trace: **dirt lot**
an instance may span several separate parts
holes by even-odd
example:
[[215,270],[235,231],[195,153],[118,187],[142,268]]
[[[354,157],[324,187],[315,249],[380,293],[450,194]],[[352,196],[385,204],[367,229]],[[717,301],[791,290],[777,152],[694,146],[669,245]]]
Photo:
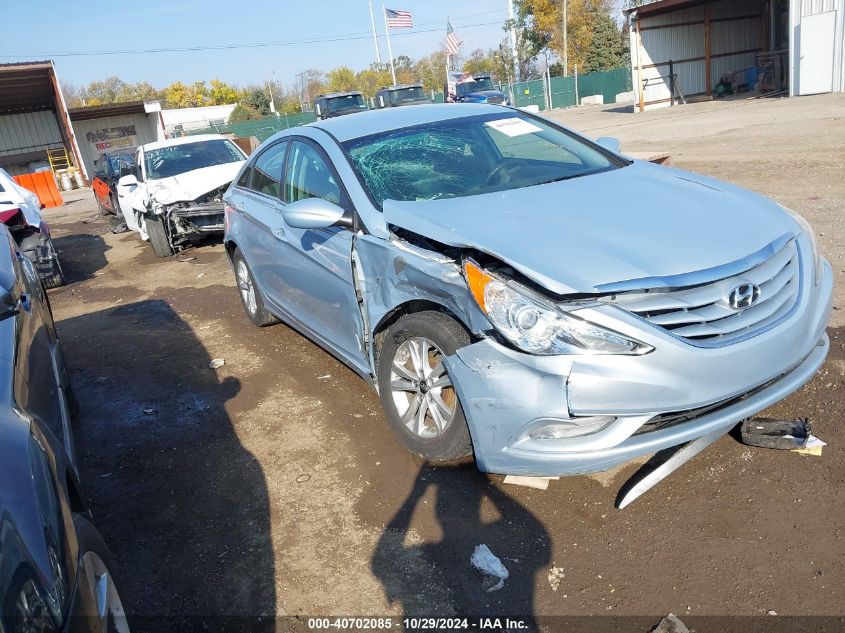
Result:
[[[672,611],[687,619],[693,616],[843,615],[845,600],[845,465],[839,449],[845,441],[845,355],[842,310],[833,313],[831,355],[812,383],[770,411],[773,415],[812,417],[817,434],[830,444],[820,458],[746,447],[726,436],[623,512],[612,507],[620,486],[636,468],[633,464],[608,475],[562,479],[543,491],[502,485],[501,477],[481,475],[472,465],[432,469],[407,454],[387,430],[377,399],[367,385],[316,346],[283,325],[260,330],[250,325],[242,311],[223,248],[213,243],[161,261],[133,234],[110,234],[107,219],[99,218],[89,189],[69,196],[65,207],[47,211],[70,283],[50,295],[82,410],[76,433],[83,478],[98,523],[123,572],[125,603],[135,615],[241,615],[410,614],[639,615],[652,617]],[[845,95],[775,101],[702,104],[637,115],[597,110],[565,111],[553,116],[590,135],[616,134],[628,150],[662,149],[672,153],[674,165],[726,179],[764,193],[804,214],[817,227],[821,249],[834,265],[839,309],[845,268],[842,214],[845,209]],[[487,543],[512,573],[503,591],[486,594],[468,559],[478,543]],[[226,359],[220,370],[208,369],[213,358]],[[748,630],[748,622],[735,620],[736,629]]]

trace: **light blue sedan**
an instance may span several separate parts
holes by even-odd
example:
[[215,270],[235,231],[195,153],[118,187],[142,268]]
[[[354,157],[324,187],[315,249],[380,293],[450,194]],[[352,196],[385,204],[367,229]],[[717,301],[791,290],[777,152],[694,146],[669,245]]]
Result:
[[799,216],[756,194],[710,178],[626,158],[612,138],[595,142],[529,113],[494,105],[423,105],[361,113],[279,132],[257,149],[226,193],[226,243],[247,315],[259,327],[282,320],[324,347],[378,389],[388,423],[408,449],[431,461],[447,461],[473,454],[481,471],[545,476],[595,472],[665,448],[687,444],[683,462],[738,423],[803,386],[823,363],[829,345],[825,330],[831,308],[832,269],[818,254],[812,230]]

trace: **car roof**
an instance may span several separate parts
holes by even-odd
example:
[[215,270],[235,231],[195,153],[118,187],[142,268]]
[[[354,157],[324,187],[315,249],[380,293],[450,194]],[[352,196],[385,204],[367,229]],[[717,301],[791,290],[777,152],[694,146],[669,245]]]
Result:
[[412,88],[422,88],[422,84],[396,84],[381,88],[379,91],[385,91],[405,89]]
[[145,144],[141,146],[144,151],[146,151],[185,144],[192,143],[215,140],[226,140],[225,136],[218,134],[197,134],[163,140]]
[[344,91],[340,92],[335,92],[322,94],[318,95],[318,98],[332,98],[344,96],[361,95],[363,94],[359,91]]
[[419,105],[411,105],[400,108],[385,108],[357,113],[353,116],[337,117],[314,122],[307,125],[325,130],[342,142],[391,130],[423,124],[487,114],[505,114],[514,110],[503,106],[488,104],[423,104]]

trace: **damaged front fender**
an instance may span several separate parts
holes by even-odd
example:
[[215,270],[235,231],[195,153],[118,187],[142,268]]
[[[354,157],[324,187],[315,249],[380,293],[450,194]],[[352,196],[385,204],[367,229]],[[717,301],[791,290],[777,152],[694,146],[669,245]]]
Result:
[[[449,257],[414,245],[395,237],[387,240],[370,235],[358,234],[355,238],[353,250],[356,270],[356,287],[358,291],[364,319],[371,344],[387,319],[405,306],[421,301],[436,304],[459,320],[473,335],[480,336],[491,329],[491,325],[472,298],[462,274],[460,263]],[[376,373],[374,345],[370,344],[370,363]]]

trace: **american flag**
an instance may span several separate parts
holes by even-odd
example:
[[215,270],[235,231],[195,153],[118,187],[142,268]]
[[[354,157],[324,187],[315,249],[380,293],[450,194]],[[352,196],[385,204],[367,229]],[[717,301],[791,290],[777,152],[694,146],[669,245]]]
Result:
[[447,53],[451,55],[455,55],[459,52],[459,48],[462,42],[458,40],[453,28],[447,20],[447,28],[446,45]]
[[387,24],[388,28],[413,28],[412,17],[410,11],[400,10],[385,9]]

